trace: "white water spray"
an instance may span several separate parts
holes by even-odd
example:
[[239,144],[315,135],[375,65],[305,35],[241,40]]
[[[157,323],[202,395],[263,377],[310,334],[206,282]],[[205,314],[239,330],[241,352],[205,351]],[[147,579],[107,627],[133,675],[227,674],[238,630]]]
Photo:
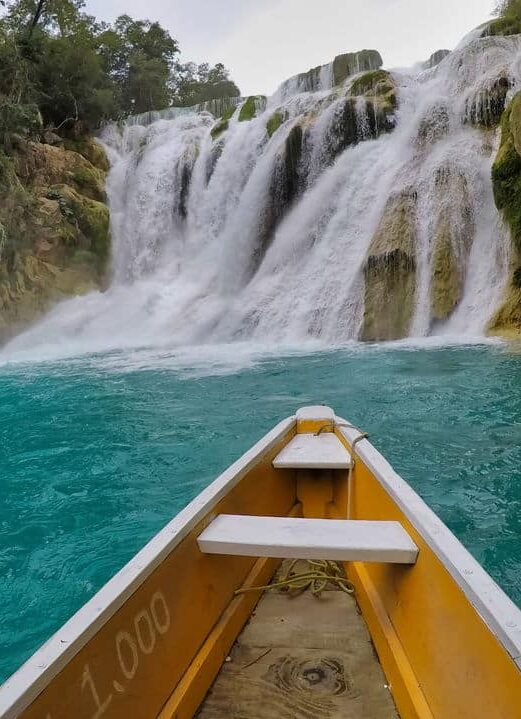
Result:
[[[59,303],[39,324],[10,342],[3,352],[6,357],[29,353],[71,354],[132,347],[232,342],[239,339],[259,343],[297,343],[312,339],[335,345],[359,338],[364,316],[364,270],[372,241],[390,197],[403,192],[414,193],[417,209],[416,286],[410,336],[419,337],[435,334],[476,335],[483,331],[500,298],[507,277],[508,235],[494,206],[490,176],[495,147],[494,131],[474,128],[475,113],[488,114],[490,93],[500,77],[514,89],[520,85],[521,38],[477,38],[472,35],[436,67],[392,72],[398,95],[398,109],[391,128],[380,131],[374,105],[365,96],[354,99],[354,132],[347,138],[346,96],[350,83],[333,89],[333,65],[325,66],[313,75],[313,92],[307,92],[302,76],[284,83],[254,120],[239,123],[237,110],[226,131],[214,141],[209,134],[215,121],[210,112],[169,112],[132,119],[123,129],[109,128],[103,136],[112,164],[107,186],[111,212],[113,244],[112,279],[109,290]],[[435,218],[441,213],[457,224],[463,198],[453,188],[464,188],[466,221],[454,251],[464,284],[459,303],[445,322],[433,322],[430,299]],[[281,126],[269,137],[265,127],[275,111],[280,112]],[[445,197],[440,191],[440,177],[449,177]]]

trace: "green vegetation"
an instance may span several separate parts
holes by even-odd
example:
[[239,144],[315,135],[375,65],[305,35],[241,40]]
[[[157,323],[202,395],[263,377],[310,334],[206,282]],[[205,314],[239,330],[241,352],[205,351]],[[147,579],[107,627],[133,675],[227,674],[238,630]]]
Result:
[[486,26],[483,35],[512,35],[521,33],[521,0],[502,0],[496,9],[496,13],[499,18]]
[[488,331],[505,336],[518,336],[521,325],[521,93],[518,93],[512,100],[501,117],[501,141],[499,150],[492,168],[492,178],[495,203],[509,226],[513,245],[510,282],[507,288],[503,304],[491,321]]
[[504,113],[501,122],[501,144],[492,169],[492,177],[495,201],[499,210],[503,211],[504,216],[511,230],[512,238],[517,248],[521,250],[521,156],[518,151],[521,147],[521,136],[519,132],[521,128],[521,93],[518,93],[514,98]]
[[283,113],[278,109],[269,119],[266,126],[267,132],[270,139],[277,130],[278,130],[285,120]]
[[379,94],[385,86],[385,92],[390,89],[394,89],[394,84],[388,71],[379,69],[377,70],[367,72],[355,79],[351,86],[350,94],[354,96],[364,95],[367,93]]
[[229,77],[229,72],[221,62],[212,67],[207,63],[197,65],[191,62],[184,64],[175,64],[172,80],[173,88],[173,95],[172,104],[179,106],[191,106],[215,99],[220,99],[240,96],[240,90]]
[[6,13],[0,20],[0,145],[10,151],[13,139],[19,136],[28,138],[35,137],[45,128],[75,142],[107,120],[175,105],[184,106],[211,99],[240,95],[239,90],[229,78],[229,72],[221,65],[178,63],[179,45],[159,23],[121,16],[111,25],[101,23],[84,11],[85,0],[0,0],[0,5],[5,5]]
[[216,139],[224,132],[228,129],[229,125],[229,121],[232,117],[235,112],[236,107],[230,104],[223,112],[218,122],[214,126],[211,131],[211,135],[212,139]]
[[256,96],[249,96],[241,107],[238,118],[238,122],[248,121],[252,120],[256,115]]
[[441,221],[435,237],[432,264],[431,295],[431,307],[432,317],[437,320],[444,320],[450,316],[460,300],[462,279],[458,267],[453,247],[451,227],[448,223]]
[[362,334],[364,340],[372,341],[403,338],[408,334],[413,315],[416,286],[416,264],[415,249],[417,245],[417,227],[416,223],[417,199],[415,192],[411,189],[389,198],[379,225],[370,244],[369,253],[364,269],[365,289],[365,304]]

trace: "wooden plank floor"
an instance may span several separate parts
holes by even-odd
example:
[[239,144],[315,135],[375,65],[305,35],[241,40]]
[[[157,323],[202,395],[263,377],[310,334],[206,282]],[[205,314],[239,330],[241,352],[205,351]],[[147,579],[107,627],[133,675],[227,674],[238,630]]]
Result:
[[269,592],[264,594],[250,620],[239,637],[197,715],[198,719],[399,719],[364,622],[358,612],[355,600],[339,590],[325,591],[319,600],[308,592],[292,599],[283,593]]

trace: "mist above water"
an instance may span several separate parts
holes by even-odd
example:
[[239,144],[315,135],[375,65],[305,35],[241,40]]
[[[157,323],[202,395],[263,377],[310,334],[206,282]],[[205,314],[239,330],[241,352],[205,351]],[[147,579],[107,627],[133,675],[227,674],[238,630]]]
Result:
[[[435,67],[420,66],[391,72],[398,104],[393,113],[380,114],[378,100],[365,93],[347,102],[358,73],[334,88],[333,65],[324,66],[313,79],[311,92],[298,78],[286,82],[266,104],[258,102],[256,118],[240,123],[240,103],[222,135],[212,139],[215,117],[203,108],[198,112],[167,111],[132,119],[122,127],[107,127],[102,137],[112,164],[106,187],[111,211],[113,251],[109,289],[60,303],[39,323],[10,342],[3,352],[4,358],[77,354],[123,348],[220,344],[244,341],[259,345],[337,344],[362,339],[367,315],[368,273],[376,235],[386,238],[385,215],[393,198],[413,198],[415,245],[413,249],[414,283],[410,299],[412,313],[406,336],[420,338],[436,334],[463,338],[482,334],[501,297],[506,282],[509,238],[494,205],[490,173],[498,142],[497,131],[476,126],[476,118],[493,112],[491,90],[499,78],[507,78],[512,93],[521,81],[521,42],[519,37],[478,38],[473,34]],[[461,280],[461,296],[443,321],[432,314],[433,248],[440,217],[451,227],[452,254]],[[266,125],[279,112],[280,125],[270,138]],[[390,228],[388,251],[390,256],[395,249]]]

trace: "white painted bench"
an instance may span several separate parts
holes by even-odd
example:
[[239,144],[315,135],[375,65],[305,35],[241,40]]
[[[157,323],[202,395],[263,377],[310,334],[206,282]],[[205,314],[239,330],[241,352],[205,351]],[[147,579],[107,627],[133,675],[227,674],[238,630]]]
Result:
[[351,457],[348,451],[335,434],[327,432],[319,434],[297,434],[281,451],[273,460],[273,467],[278,468],[307,469],[348,469],[351,465]]
[[417,547],[400,523],[390,521],[339,520],[235,515],[219,515],[198,537],[199,548],[203,553],[214,554],[295,559],[311,559],[376,562],[414,564],[418,553]]

